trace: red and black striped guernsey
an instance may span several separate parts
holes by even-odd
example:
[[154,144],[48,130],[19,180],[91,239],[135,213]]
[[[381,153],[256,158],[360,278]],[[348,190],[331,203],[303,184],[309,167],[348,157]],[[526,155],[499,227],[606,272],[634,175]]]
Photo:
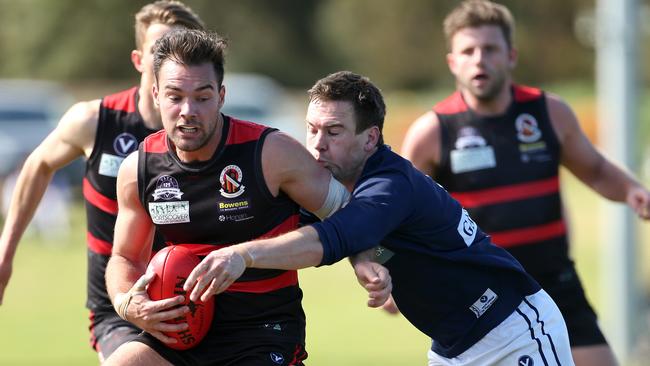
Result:
[[563,213],[559,187],[558,171],[560,155],[560,146],[548,115],[545,94],[539,89],[516,85],[512,87],[513,101],[505,113],[498,116],[480,116],[467,107],[460,93],[456,92],[432,108],[440,120],[441,146],[441,161],[435,172],[437,181],[468,210],[472,218],[491,236],[494,243],[508,249],[530,273],[537,274],[547,273],[564,267],[569,260],[568,253],[567,230]]
[[[249,122],[238,120],[224,116],[224,124],[221,141],[213,157],[208,161],[197,163],[182,163],[170,148],[166,132],[161,131],[146,138],[139,150],[138,182],[141,202],[149,214],[153,223],[166,239],[169,245],[182,245],[202,256],[226,246],[258,238],[275,236],[297,228],[299,206],[283,193],[274,198],[265,183],[261,163],[261,150],[266,137],[275,129]],[[224,293],[217,296],[213,326],[270,320],[294,322],[304,328],[304,314],[300,303],[302,296],[298,283],[296,271],[247,269],[241,278]]]

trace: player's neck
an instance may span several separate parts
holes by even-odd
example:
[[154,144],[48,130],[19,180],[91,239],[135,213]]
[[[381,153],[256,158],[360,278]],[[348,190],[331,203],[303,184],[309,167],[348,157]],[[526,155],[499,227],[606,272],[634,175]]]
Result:
[[147,83],[141,83],[139,90],[139,99],[137,108],[141,116],[146,127],[150,129],[157,130],[162,129],[163,125],[161,119],[159,110],[155,107],[153,99],[152,90],[152,85],[144,85]]
[[511,83],[505,83],[499,92],[491,98],[478,98],[468,91],[466,90],[461,90],[464,99],[469,108],[473,110],[477,115],[488,116],[500,115],[506,112],[512,101],[511,87]]

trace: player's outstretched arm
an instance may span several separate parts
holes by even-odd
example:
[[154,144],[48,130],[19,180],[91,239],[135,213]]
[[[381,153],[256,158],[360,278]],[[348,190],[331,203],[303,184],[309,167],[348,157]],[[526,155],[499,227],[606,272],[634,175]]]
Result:
[[556,96],[548,95],[548,108],[552,123],[561,145],[561,163],[583,182],[604,197],[615,201],[627,203],[639,216],[645,219],[650,219],[650,192],[645,188],[628,172],[603,156],[588,140],[579,125],[576,117],[570,107]]
[[122,318],[131,322],[165,343],[173,343],[177,340],[163,335],[163,331],[174,332],[183,330],[187,328],[187,323],[175,324],[168,324],[164,322],[179,317],[188,312],[189,308],[185,306],[174,308],[184,300],[182,296],[152,302],[146,292],[146,286],[153,278],[153,274],[145,274],[148,262],[151,255],[154,232],[154,226],[139,199],[137,180],[137,170],[138,154],[134,152],[126,158],[120,168],[117,179],[117,196],[119,209],[115,229],[113,249],[112,254],[106,269],[106,282],[108,293],[117,312]]
[[19,242],[25,230],[32,218],[55,172],[82,155],[88,156],[93,148],[98,119],[100,100],[85,102],[80,102],[74,105],[65,113],[56,127],[27,158],[18,177],[0,239],[0,304],[2,303],[4,291],[11,275],[13,258]]
[[429,111],[412,123],[407,132],[402,144],[401,155],[405,158],[411,161],[416,168],[425,174],[434,177],[436,167],[439,163],[440,159],[440,130],[438,117],[433,111]]

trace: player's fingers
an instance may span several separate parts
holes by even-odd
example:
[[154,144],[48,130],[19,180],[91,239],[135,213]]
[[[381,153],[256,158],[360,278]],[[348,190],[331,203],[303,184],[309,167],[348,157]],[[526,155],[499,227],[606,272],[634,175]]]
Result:
[[155,276],[155,272],[151,271],[149,271],[142,275],[134,284],[132,288],[132,290],[138,292],[142,292],[146,291],[146,286],[152,281]]
[[201,301],[206,302],[210,297],[220,293],[226,290],[234,281],[234,279],[229,278],[225,276],[220,276],[215,278],[214,278],[209,287],[201,296]]
[[187,329],[190,326],[186,323],[171,323],[161,322],[154,325],[153,328],[158,331],[165,332],[179,332]]
[[148,313],[154,313],[161,312],[174,307],[181,304],[185,301],[185,296],[179,295],[174,297],[155,301],[151,301],[148,303],[147,310]]
[[148,322],[161,322],[178,318],[189,312],[189,306],[183,306],[175,308],[169,310],[161,311],[145,315],[143,319]]
[[205,276],[205,275],[209,270],[210,265],[208,264],[209,257],[206,257],[194,268],[186,280],[183,286],[184,291],[188,291],[194,287],[197,282],[200,278]]
[[162,342],[167,344],[176,343],[177,343],[177,340],[174,338],[166,336],[161,332],[159,331],[151,331],[150,334]]
[[210,285],[216,276],[215,276],[208,272],[203,275],[203,276],[199,278],[190,295],[190,301],[197,301],[201,295]]

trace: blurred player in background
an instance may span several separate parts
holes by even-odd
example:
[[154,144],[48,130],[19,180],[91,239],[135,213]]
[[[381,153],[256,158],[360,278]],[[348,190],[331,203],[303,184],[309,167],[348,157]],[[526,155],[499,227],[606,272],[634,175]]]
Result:
[[597,317],[587,300],[573,263],[569,256],[568,230],[561,198],[558,172],[560,164],[605,198],[626,203],[644,220],[650,217],[650,193],[629,174],[609,161],[595,149],[583,133],[571,108],[558,97],[534,88],[513,84],[511,73],[517,62],[517,53],[513,45],[514,21],[508,8],[488,1],[470,0],[460,4],[444,20],[444,30],[449,49],[447,63],[456,80],[458,90],[414,122],[404,140],[402,152],[416,167],[436,180],[469,211],[473,219],[491,236],[494,243],[509,250],[553,298],[564,315],[568,327],[573,355],[577,365],[615,365],[616,361],[597,323]]
[[148,135],[162,128],[159,112],[154,106],[151,92],[154,78],[151,49],[155,41],[164,34],[175,28],[203,29],[203,22],[190,8],[178,1],[159,1],[144,6],[135,16],[135,33],[136,49],[131,52],[131,59],[136,70],[141,74],[140,85],[97,100],[80,102],[72,106],[64,115],[57,126],[49,135],[29,156],[18,178],[0,240],[0,302],[11,274],[13,258],[18,244],[55,172],[82,155],[86,160],[86,171],[83,183],[83,192],[86,203],[87,220],[88,268],[87,307],[91,311],[90,318],[91,343],[101,361],[121,344],[137,335],[141,331],[116,315],[106,291],[104,272],[111,253],[117,209],[116,192],[115,186],[118,169],[124,157],[137,149],[139,143]]

